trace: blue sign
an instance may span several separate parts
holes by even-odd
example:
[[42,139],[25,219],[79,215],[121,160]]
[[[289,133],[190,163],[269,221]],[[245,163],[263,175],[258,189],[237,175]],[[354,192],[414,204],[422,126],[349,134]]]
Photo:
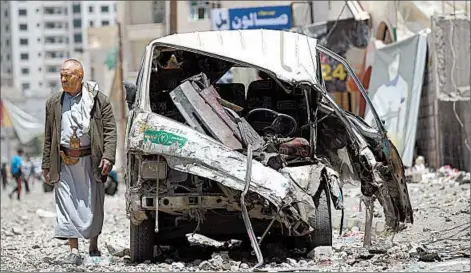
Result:
[[273,29],[282,30],[291,28],[291,6],[270,6],[266,7],[241,8],[227,9],[212,9],[212,24],[214,30],[223,30],[262,29]]

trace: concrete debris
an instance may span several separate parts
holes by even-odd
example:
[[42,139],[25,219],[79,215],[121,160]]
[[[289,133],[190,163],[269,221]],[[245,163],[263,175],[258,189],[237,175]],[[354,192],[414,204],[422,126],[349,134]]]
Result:
[[18,228],[12,228],[12,233],[15,235],[21,235],[22,233],[20,229]]
[[[409,191],[417,190],[411,196],[416,218],[413,226],[398,234],[376,234],[369,249],[362,248],[363,227],[362,223],[363,213],[359,214],[345,232],[341,237],[336,229],[333,238],[333,247],[318,247],[309,252],[305,249],[301,251],[283,249],[267,239],[262,245],[262,250],[283,258],[279,262],[274,258],[266,261],[260,270],[283,271],[302,271],[306,269],[314,271],[348,272],[449,271],[470,271],[469,228],[469,185],[459,185],[455,182],[449,183],[441,178],[437,178],[429,183],[408,184]],[[118,194],[118,198],[107,198],[103,232],[99,241],[99,246],[106,260],[89,263],[87,256],[88,243],[84,240],[80,240],[80,253],[84,259],[84,266],[67,266],[59,264],[56,257],[65,256],[70,250],[65,241],[53,239],[54,218],[39,216],[54,211],[53,199],[33,187],[29,197],[21,202],[12,202],[2,195],[2,216],[1,239],[2,254],[1,263],[2,270],[13,272],[27,271],[42,272],[62,272],[66,271],[97,272],[109,271],[118,272],[197,272],[205,271],[218,272],[247,272],[255,265],[256,259],[251,253],[252,248],[239,247],[241,241],[216,241],[200,235],[190,236],[189,241],[194,240],[202,244],[193,246],[196,252],[205,254],[191,257],[187,260],[175,254],[163,255],[161,262],[148,261],[140,264],[130,263],[129,239],[129,221],[123,211],[125,204],[124,192]],[[346,197],[344,201],[347,216],[358,211],[358,197]],[[354,195],[360,189],[352,186],[344,191]],[[306,252],[310,253],[310,258],[303,257]],[[445,222],[445,217],[451,218],[451,222]],[[381,221],[375,217],[374,224]],[[445,207],[449,203],[453,205]],[[448,186],[454,184],[453,188]],[[21,223],[16,221],[22,219]]]
[[48,211],[41,209],[37,209],[36,212],[37,215],[42,218],[54,218],[56,217],[56,213],[49,211]]
[[110,242],[105,242],[105,245],[110,255],[118,257],[123,257],[126,255],[130,255],[130,250],[126,243],[124,241],[114,240]]
[[319,246],[310,251],[307,255],[310,258],[317,262],[321,261],[330,260],[332,256],[333,252],[333,248],[330,246]]

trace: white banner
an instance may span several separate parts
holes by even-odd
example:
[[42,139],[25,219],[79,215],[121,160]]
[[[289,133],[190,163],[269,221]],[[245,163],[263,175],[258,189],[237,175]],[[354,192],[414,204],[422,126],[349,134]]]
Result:
[[[427,35],[429,31],[427,30],[401,41],[384,47],[375,52],[368,94],[381,120],[383,120],[389,137],[398,150],[405,166],[411,166],[413,161],[417,125],[420,102],[427,50]],[[365,121],[372,126],[376,126],[371,110],[366,108]]]

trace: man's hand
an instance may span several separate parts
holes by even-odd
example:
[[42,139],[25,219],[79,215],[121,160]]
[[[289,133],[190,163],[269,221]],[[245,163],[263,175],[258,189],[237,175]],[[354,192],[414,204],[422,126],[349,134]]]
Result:
[[45,183],[49,184],[50,182],[50,176],[49,169],[43,169],[43,178],[45,179]]
[[102,159],[100,163],[99,167],[101,170],[101,174],[103,175],[107,175],[111,170],[113,166],[113,165],[110,161],[106,159]]

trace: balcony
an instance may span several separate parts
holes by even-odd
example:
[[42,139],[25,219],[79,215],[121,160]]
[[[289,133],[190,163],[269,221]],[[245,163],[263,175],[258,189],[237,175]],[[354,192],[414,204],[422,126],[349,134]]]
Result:
[[68,28],[49,28],[51,29],[44,28],[43,31],[44,35],[49,36],[61,36],[68,37],[69,33],[67,29]]
[[44,58],[44,64],[47,65],[52,65],[50,66],[57,65],[61,65],[63,61],[66,58]]
[[47,43],[49,44],[44,44],[44,50],[49,51],[68,51],[69,49],[68,44],[66,43]]
[[43,12],[43,17],[48,19],[47,20],[47,21],[54,22],[64,22],[68,20],[68,15],[64,14],[60,14],[56,13],[52,14],[44,14]]
[[149,24],[127,25],[126,28],[126,38],[131,41],[146,40],[152,40],[160,37],[165,35],[166,33],[166,28],[164,24],[156,23],[154,24]]

